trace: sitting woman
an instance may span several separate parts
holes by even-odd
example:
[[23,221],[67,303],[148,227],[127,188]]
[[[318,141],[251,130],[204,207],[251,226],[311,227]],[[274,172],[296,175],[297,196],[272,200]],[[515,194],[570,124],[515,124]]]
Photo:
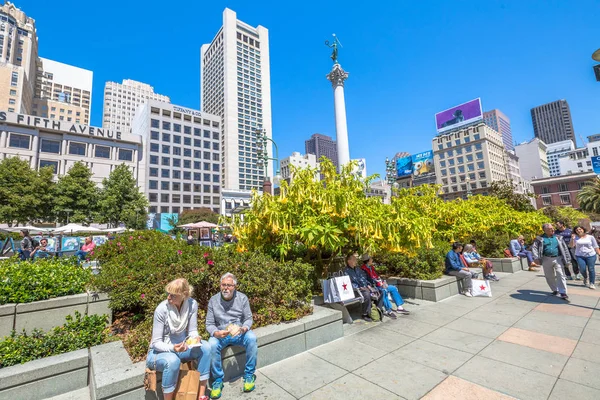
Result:
[[162,372],[162,387],[165,400],[170,400],[174,399],[181,362],[198,361],[198,370],[200,374],[200,386],[197,400],[209,400],[205,393],[210,371],[210,363],[211,349],[210,344],[199,337],[197,327],[198,303],[191,297],[193,289],[185,278],[179,278],[166,285],[167,298],[156,307],[154,317],[151,344],[146,363],[147,368]]
[[487,260],[479,255],[470,243],[465,246],[462,254],[466,262],[469,267],[481,267],[482,269],[484,279],[487,280],[500,281],[493,272],[493,266],[491,261]]
[[375,285],[382,295],[383,304],[386,310],[387,315],[393,319],[397,318],[392,309],[391,303],[388,297],[388,293],[391,295],[393,300],[397,307],[396,312],[406,315],[411,313],[403,308],[404,301],[400,295],[397,288],[394,286],[388,286],[387,282],[378,275],[373,264],[373,259],[368,254],[364,254],[361,259],[363,262],[362,268],[367,274],[371,282]]

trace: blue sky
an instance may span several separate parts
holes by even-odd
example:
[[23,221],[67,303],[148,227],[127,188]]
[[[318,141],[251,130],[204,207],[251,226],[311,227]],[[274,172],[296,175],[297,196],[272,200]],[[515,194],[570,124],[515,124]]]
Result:
[[226,1],[72,1],[15,0],[15,4],[36,20],[41,56],[94,71],[92,125],[101,126],[104,83],[108,80],[134,79],[151,84],[157,92],[171,97],[173,103],[193,108],[200,108],[199,65],[200,46],[211,41],[222,22],[222,11],[226,6],[237,12],[238,18],[254,26],[263,25],[270,30],[273,135],[283,159],[293,151],[304,152],[304,141],[317,132],[335,136],[332,89],[325,76],[331,67],[330,51],[323,43],[336,32],[344,47],[340,51],[340,63],[350,74],[345,88],[351,158],[366,157],[368,173],[385,173],[384,159],[400,151],[414,153],[430,149],[435,130],[434,113],[479,96],[486,111],[497,107],[510,117],[515,140],[524,141],[533,137],[530,107],[565,98],[570,104],[577,139],[600,132],[600,82],[595,81],[590,54],[600,46],[600,0],[557,1],[507,0],[336,2]]

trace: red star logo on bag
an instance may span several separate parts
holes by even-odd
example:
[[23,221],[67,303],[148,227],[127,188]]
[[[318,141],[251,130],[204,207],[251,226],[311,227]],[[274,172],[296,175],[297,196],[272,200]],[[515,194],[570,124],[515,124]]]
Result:
[[343,286],[343,290],[346,291],[347,289],[347,284],[343,283],[342,286]]
[[483,292],[486,288],[486,286],[485,285],[481,285],[480,288]]

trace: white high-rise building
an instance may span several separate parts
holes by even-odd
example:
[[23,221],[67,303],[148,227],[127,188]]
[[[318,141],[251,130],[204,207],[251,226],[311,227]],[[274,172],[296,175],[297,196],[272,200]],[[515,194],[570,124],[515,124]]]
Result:
[[[240,197],[247,197],[251,189],[261,189],[265,174],[265,168],[257,166],[259,159],[257,154],[256,135],[257,130],[261,130],[268,138],[272,138],[271,111],[269,43],[268,30],[261,26],[253,27],[237,19],[235,12],[226,8],[223,13],[223,25],[210,44],[206,44],[201,47],[201,102],[203,111],[221,117],[222,135],[221,139],[222,157],[222,176],[223,196]],[[265,175],[273,177],[273,163],[269,160]],[[268,157],[273,158],[270,144],[267,148]]]
[[169,97],[155,93],[153,87],[145,83],[127,79],[120,84],[115,82],[106,82],[104,92],[103,121],[102,126],[106,129],[116,130],[126,133],[130,133],[135,112],[140,106],[148,102],[148,100],[156,100],[161,102],[170,103]]
[[575,146],[572,140],[567,140],[548,144],[546,152],[547,156],[548,165],[550,173],[550,176],[557,176],[561,175],[561,169],[559,159],[566,155],[572,151],[575,150]]
[[547,158],[547,145],[537,137],[527,142],[524,142],[515,146],[515,153],[519,159],[519,164],[521,176],[524,180],[530,181],[534,179],[549,177],[550,175]]
[[[309,154],[303,155],[298,152],[293,152],[290,156],[281,160],[281,179],[286,180],[289,184],[293,180],[294,172],[292,166],[298,169],[311,168],[318,168],[320,164],[317,160],[315,154]],[[319,180],[319,175],[317,171],[315,174],[315,180]]]

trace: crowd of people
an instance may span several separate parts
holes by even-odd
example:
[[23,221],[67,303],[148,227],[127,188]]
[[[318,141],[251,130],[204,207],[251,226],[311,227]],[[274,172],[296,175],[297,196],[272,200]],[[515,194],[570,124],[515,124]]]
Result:
[[476,243],[473,239],[469,244],[464,245],[459,242],[453,243],[452,248],[447,254],[445,260],[445,272],[449,275],[458,277],[463,279],[463,289],[462,294],[468,297],[473,297],[472,284],[472,279],[476,279],[480,273],[471,270],[471,268],[481,268],[484,280],[500,281],[493,271],[493,265],[491,261],[481,256],[477,251]]
[[[220,280],[220,292],[210,298],[206,312],[206,330],[210,336],[209,341],[201,340],[198,330],[198,303],[192,298],[193,288],[184,278],[178,278],[166,285],[167,298],[157,306],[154,313],[152,337],[146,361],[147,368],[162,372],[162,389],[165,400],[173,400],[181,364],[190,361],[197,361],[197,369],[200,375],[200,382],[198,400],[218,399],[222,396],[224,374],[222,364],[221,352],[226,347],[232,345],[245,347],[246,359],[243,380],[243,392],[251,392],[255,388],[257,356],[258,350],[256,334],[251,330],[253,322],[248,296],[237,290],[237,279],[232,273],[225,273]],[[207,396],[209,380],[212,376],[211,392]]]
[[[60,247],[61,236],[55,237],[53,233],[50,233],[48,237],[41,237],[39,241],[31,237],[30,233],[26,228],[19,231],[21,238],[22,238],[17,252],[19,257],[22,261],[29,260],[33,260],[41,258],[47,258],[56,256],[60,257],[62,254]],[[79,263],[86,260],[91,252],[97,247],[91,236],[85,238],[84,242],[77,251],[75,251],[74,255]],[[49,237],[56,243],[54,246],[49,246]],[[111,239],[110,232],[108,238]]]

